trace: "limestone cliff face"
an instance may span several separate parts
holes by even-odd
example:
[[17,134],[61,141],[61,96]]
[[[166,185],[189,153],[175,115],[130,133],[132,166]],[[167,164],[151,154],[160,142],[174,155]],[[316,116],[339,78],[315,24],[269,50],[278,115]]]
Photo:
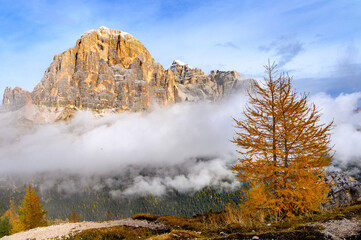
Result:
[[3,95],[3,99],[2,103],[5,107],[5,110],[11,110],[9,111],[17,110],[24,106],[27,102],[31,102],[31,93],[22,89],[16,86],[13,90],[11,87],[6,87]]
[[[235,89],[240,86],[252,87],[256,83],[252,80],[240,80],[239,74],[234,71],[221,72],[223,71],[212,72],[208,77],[201,69],[194,69],[179,61],[174,61],[171,67],[166,71],[159,63],[156,63],[142,43],[129,34],[118,30],[111,30],[102,26],[98,29],[87,32],[78,40],[75,47],[55,56],[53,61],[45,73],[40,83],[36,86],[31,94],[32,102],[37,105],[52,107],[62,107],[67,106],[97,110],[104,109],[111,109],[115,111],[139,111],[148,110],[154,103],[166,106],[171,103],[186,101],[196,102],[201,100],[210,101],[215,101],[229,94]],[[7,100],[2,103],[7,104],[11,100]]]

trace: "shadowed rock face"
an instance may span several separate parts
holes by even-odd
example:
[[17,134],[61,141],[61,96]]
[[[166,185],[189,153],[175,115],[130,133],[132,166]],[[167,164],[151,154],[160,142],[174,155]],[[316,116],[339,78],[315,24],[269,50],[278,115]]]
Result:
[[[194,69],[179,61],[175,61],[167,71],[158,63],[156,63],[142,43],[129,34],[118,30],[111,30],[102,26],[98,29],[87,32],[78,40],[75,47],[55,56],[53,61],[46,71],[40,83],[36,86],[31,94],[32,102],[37,105],[52,107],[64,107],[68,106],[95,110],[104,109],[111,109],[115,111],[139,111],[148,110],[154,103],[164,106],[177,102],[189,101],[194,102],[202,100],[211,102],[216,101],[229,94],[237,88],[248,88],[253,86],[257,83],[251,79],[242,80],[236,71],[221,71],[213,72],[208,76],[204,74],[202,70],[196,68]],[[14,100],[17,106],[24,105],[24,101],[8,97],[9,93],[5,92],[3,104],[14,104]]]
[[13,89],[10,87],[6,87],[3,95],[3,99],[2,103],[4,106],[4,110],[12,111],[17,110],[24,106],[27,102],[31,102],[31,93],[22,89],[23,88],[16,87]]
[[361,194],[361,183],[349,176],[343,172],[338,172],[334,171],[332,172],[328,172],[326,177],[326,181],[331,182],[333,185],[330,190],[328,194],[329,199],[328,204],[329,202],[328,208],[332,207],[336,207],[345,206],[360,200]]

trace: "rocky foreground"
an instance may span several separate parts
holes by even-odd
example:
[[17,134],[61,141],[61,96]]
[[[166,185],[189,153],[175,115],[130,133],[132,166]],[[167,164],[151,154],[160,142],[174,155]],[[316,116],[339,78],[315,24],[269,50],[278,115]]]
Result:
[[361,183],[346,174],[342,172],[329,172],[326,179],[333,182],[333,186],[329,194],[330,200],[327,211],[319,214],[305,216],[305,217],[286,220],[277,223],[271,222],[260,223],[259,225],[249,225],[243,222],[228,224],[224,224],[222,217],[222,213],[207,213],[190,218],[170,216],[161,216],[159,217],[147,214],[141,214],[134,217],[134,219],[129,218],[119,220],[99,222],[90,222],[68,223],[46,227],[38,228],[8,236],[1,238],[5,240],[46,239],[67,239],[71,240],[86,239],[104,239],[105,234],[110,239],[118,239],[117,237],[122,236],[126,239],[167,239],[267,239],[332,239],[336,240],[345,239],[361,239]]
[[91,229],[108,228],[119,226],[125,226],[139,228],[147,228],[153,230],[159,231],[163,231],[167,229],[165,225],[159,222],[149,222],[145,220],[125,219],[110,221],[100,222],[88,222],[70,223],[66,223],[58,225],[54,225],[46,227],[37,228],[7,236],[0,239],[5,240],[14,240],[37,239],[47,239],[66,238],[82,231]]
[[[236,223],[228,226],[220,225],[207,221],[204,215],[191,218],[186,218],[167,216],[158,217],[150,215],[138,216],[141,219],[125,219],[102,222],[89,222],[67,223],[34,229],[1,238],[2,240],[49,239],[67,239],[71,240],[86,239],[146,239],[150,240],[163,239],[223,239],[264,240],[279,239],[283,240],[324,239],[336,240],[347,239],[361,239],[361,205],[354,205],[354,206],[342,208],[323,213],[285,221],[276,223],[266,223],[250,227],[241,227]],[[213,217],[218,214],[209,217]]]

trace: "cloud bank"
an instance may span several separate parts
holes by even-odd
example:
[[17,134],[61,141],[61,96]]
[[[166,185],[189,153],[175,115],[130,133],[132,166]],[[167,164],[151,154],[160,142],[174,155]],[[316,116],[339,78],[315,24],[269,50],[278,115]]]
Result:
[[[199,103],[195,104],[189,103],[176,104],[166,108],[157,108],[149,113],[131,113],[111,114],[101,118],[96,118],[89,112],[78,112],[71,121],[31,127],[19,126],[16,120],[16,113],[0,113],[0,174],[2,178],[20,176],[24,179],[35,179],[42,183],[40,187],[42,191],[55,187],[62,192],[74,193],[87,186],[95,190],[108,189],[113,197],[119,197],[137,194],[147,194],[162,195],[174,191],[183,193],[196,191],[208,186],[228,191],[237,188],[239,184],[233,174],[230,167],[236,160],[235,145],[229,141],[235,136],[232,117],[239,118],[247,99],[239,94],[217,104]],[[361,92],[332,97],[324,93],[319,93],[310,97],[310,102],[315,102],[322,114],[322,122],[335,121],[332,137],[335,153],[334,163],[340,166],[355,164],[361,165],[361,112],[356,111]]]
[[[241,95],[219,104],[193,103],[176,104],[167,108],[157,108],[149,113],[131,113],[111,114],[101,118],[96,118],[89,112],[78,112],[71,121],[37,126],[29,128],[16,124],[16,113],[6,113],[0,114],[0,161],[1,167],[0,172],[1,176],[18,175],[36,175],[50,186],[57,184],[60,189],[68,185],[70,192],[87,183],[95,188],[109,187],[114,190],[113,194],[118,196],[120,192],[126,195],[143,192],[161,195],[172,189],[182,192],[198,190],[206,186],[217,186],[223,188],[232,188],[237,185],[229,166],[235,162],[236,157],[233,144],[229,141],[233,138],[232,116],[238,116],[246,100]],[[77,177],[69,177],[66,181],[61,179],[64,174]],[[44,173],[51,172],[54,179]]]
[[332,143],[334,146],[335,153],[334,158],[334,163],[341,166],[346,167],[347,165],[356,163],[359,166],[361,166],[361,112],[358,107],[358,103],[361,98],[361,92],[357,92],[350,94],[342,94],[335,98],[333,98],[329,95],[322,93],[317,94],[312,97],[311,100],[316,103],[322,113],[323,113],[322,120],[324,123],[334,120],[334,128],[332,131]]

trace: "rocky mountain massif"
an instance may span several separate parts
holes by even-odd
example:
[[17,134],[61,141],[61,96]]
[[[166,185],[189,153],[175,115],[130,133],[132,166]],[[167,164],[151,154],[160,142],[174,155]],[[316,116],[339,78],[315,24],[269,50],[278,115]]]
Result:
[[19,88],[6,88],[3,99],[3,108],[10,110],[16,110],[22,107],[27,103],[31,103],[37,106],[58,107],[68,107],[82,109],[102,110],[109,109],[114,112],[131,111],[147,111],[154,104],[165,106],[173,103],[186,101],[195,102],[202,100],[212,102],[219,100],[237,90],[245,90],[251,88],[256,84],[255,80],[247,79],[242,79],[236,71],[213,71],[207,76],[202,70],[190,67],[182,62],[175,60],[169,69],[165,70],[161,64],[155,62],[151,55],[141,42],[129,34],[118,30],[113,30],[103,27],[98,29],[89,31],[78,40],[75,47],[55,56],[53,61],[46,71],[41,81],[30,93]]

